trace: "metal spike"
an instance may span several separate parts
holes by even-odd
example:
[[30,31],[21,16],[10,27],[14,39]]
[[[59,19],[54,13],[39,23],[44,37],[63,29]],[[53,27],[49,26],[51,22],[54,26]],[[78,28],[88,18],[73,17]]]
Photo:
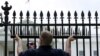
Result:
[[96,10],[95,15],[96,16],[98,16],[98,12]]
[[13,16],[16,16],[16,13],[14,9]]
[[54,17],[57,17],[57,12],[55,10],[54,15]]
[[27,11],[26,16],[29,17],[30,16],[29,11]]
[[84,12],[82,10],[81,16],[84,17]]
[[91,12],[89,10],[88,15],[89,16],[91,16]]
[[33,16],[36,17],[37,15],[36,11],[34,11]]
[[75,10],[74,16],[77,16],[77,12]]
[[23,16],[23,12],[21,10],[20,15],[21,16]]
[[70,18],[71,14],[70,11],[68,11],[68,15]]
[[50,17],[50,12],[48,10],[47,15],[47,17]]
[[61,11],[60,16],[63,17],[64,16],[63,11]]
[[41,10],[40,15],[40,17],[43,17],[43,12]]

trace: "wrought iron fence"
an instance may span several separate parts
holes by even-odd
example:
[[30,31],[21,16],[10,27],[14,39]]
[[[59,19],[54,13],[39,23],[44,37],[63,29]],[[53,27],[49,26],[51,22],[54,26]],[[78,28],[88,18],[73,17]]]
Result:
[[[97,48],[96,46],[97,52],[97,56],[99,56],[99,45],[98,41],[99,43],[98,38],[98,26],[100,26],[100,23],[98,23],[98,13],[96,10],[95,15],[95,22],[97,23],[93,23],[91,22],[92,16],[91,18],[91,14],[90,10],[88,13],[88,17],[89,18],[85,18],[85,15],[83,11],[82,10],[81,17],[81,23],[78,22],[78,15],[76,11],[75,10],[74,17],[75,18],[71,19],[71,14],[69,10],[67,16],[67,17],[68,18],[64,18],[64,14],[63,11],[61,11],[60,16],[60,18],[59,17],[58,19],[58,15],[56,11],[54,11],[54,15],[53,18],[51,18],[49,10],[47,13],[47,19],[46,17],[47,23],[44,23],[43,21],[44,19],[42,10],[40,13],[40,17],[38,18],[37,17],[37,13],[35,10],[33,13],[33,19],[32,17],[33,21],[31,23],[30,20],[30,14],[28,10],[26,14],[27,19],[26,17],[26,23],[22,23],[24,18],[23,16],[23,12],[21,11],[19,15],[20,15],[20,23],[15,23],[16,19],[17,19],[16,15],[16,11],[14,11],[12,17],[13,15],[13,23],[11,23],[7,20],[9,20],[9,11],[12,7],[13,6],[8,7],[8,2],[5,2],[5,7],[2,6],[2,8],[4,12],[5,17],[3,19],[2,14],[0,14],[1,16],[0,21],[1,19],[0,27],[3,27],[4,25],[5,31],[5,53],[4,51],[5,56],[7,56],[7,52],[8,48],[7,50],[8,34],[8,26],[12,27],[11,28],[10,33],[11,31],[11,37],[12,39],[14,38],[16,33],[22,38],[27,38],[27,42],[29,42],[29,38],[33,38],[35,42],[37,37],[38,38],[40,34],[41,31],[46,30],[51,31],[49,32],[53,33],[55,41],[55,48],[57,48],[57,40],[58,38],[62,39],[62,48],[64,51],[64,39],[68,37],[69,36],[74,34],[76,36],[74,36],[76,39],[76,55],[78,56],[78,39],[83,39],[83,55],[85,56],[85,39],[89,39],[90,56],[92,56],[92,47],[91,49],[92,44],[91,41],[92,43],[91,36],[91,27],[94,26],[96,27],[96,32],[95,30],[96,34],[96,40]],[[13,39],[13,50],[15,51],[15,41]],[[61,23],[57,23],[57,21],[59,18],[61,21]],[[37,19],[41,20],[40,21],[40,23],[35,22],[37,21]],[[50,20],[53,19],[54,21],[54,23],[51,23]],[[89,23],[85,23],[84,20],[87,19],[87,22]],[[64,20],[66,19],[66,23],[64,23]],[[73,23],[70,21],[73,20]],[[15,54],[13,55],[15,56]]]

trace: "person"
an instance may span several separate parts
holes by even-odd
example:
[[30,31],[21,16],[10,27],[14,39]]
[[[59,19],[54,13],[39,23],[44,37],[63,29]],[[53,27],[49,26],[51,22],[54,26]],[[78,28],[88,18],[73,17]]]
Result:
[[36,49],[37,45],[36,47],[36,42],[29,41],[27,44],[27,48],[32,49],[30,48]]
[[[16,33],[15,41],[18,43],[17,48],[17,55],[19,55],[19,53],[23,52],[22,40]],[[36,49],[36,43],[31,41],[29,41],[26,45],[27,48],[32,49]]]
[[[52,34],[48,31],[42,31],[40,37],[39,38],[40,44],[39,48],[35,49],[30,49],[23,52],[19,53],[19,56],[71,56],[71,41],[74,41],[75,40],[73,36],[68,37],[68,38],[65,44],[66,44],[66,46],[65,51],[64,51],[60,49],[53,49],[50,44],[51,44],[53,38],[53,34]],[[16,37],[18,37],[17,35]],[[21,49],[20,47],[19,49]],[[20,44],[21,44],[21,43],[20,42]]]

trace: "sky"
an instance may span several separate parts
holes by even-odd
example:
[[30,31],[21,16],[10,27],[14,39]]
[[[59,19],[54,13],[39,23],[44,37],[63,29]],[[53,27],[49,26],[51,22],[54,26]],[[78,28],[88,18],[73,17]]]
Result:
[[69,11],[74,12],[75,10],[81,13],[82,9],[86,14],[89,10],[93,12],[93,14],[96,10],[99,11],[100,11],[99,4],[100,6],[100,0],[29,0],[29,3],[28,0],[0,0],[0,5],[4,5],[4,2],[7,1],[8,1],[11,6],[12,4],[13,9],[12,7],[12,11],[15,10],[18,12],[21,10],[26,12],[28,10],[32,12],[35,10],[38,11],[42,11],[40,10],[44,11],[44,12],[49,10],[51,12],[55,11],[55,10],[59,12],[62,10],[66,12]]
[[[86,19],[88,16],[87,17],[88,11],[91,11],[92,17],[93,18],[94,18],[94,16],[95,10],[96,12],[97,10],[100,15],[99,11],[100,12],[100,5],[99,7],[100,3],[100,0],[0,0],[0,6],[3,5],[4,6],[5,1],[8,1],[10,6],[11,4],[12,6],[12,8],[10,12],[10,16],[12,17],[12,12],[15,10],[17,13],[17,17],[19,17],[19,14],[21,10],[22,10],[25,17],[26,17],[26,14],[25,14],[27,11],[28,9],[30,12],[30,17],[32,17],[34,11],[38,12],[37,13],[37,18],[39,15],[40,11],[43,11],[44,15],[45,18],[46,16],[47,11],[50,11],[51,15],[52,17],[54,12],[56,9],[58,16],[60,16],[60,12],[63,11],[64,13],[64,17],[67,18],[67,12],[70,11],[72,15],[73,19],[74,17],[74,11],[77,11],[78,15],[78,18],[81,18],[81,12],[84,11]],[[3,13],[3,11],[0,7],[0,12]],[[91,20],[93,21],[95,20]],[[11,18],[10,19],[11,21]]]
[[[19,17],[19,12],[22,10],[24,14],[25,17],[27,15],[25,14],[27,11],[28,9],[30,12],[30,16],[32,16],[34,11],[36,11],[38,16],[39,16],[40,11],[43,11],[44,15],[45,18],[46,16],[47,11],[50,11],[52,17],[54,12],[55,11],[55,9],[60,17],[60,12],[63,11],[64,12],[64,16],[66,19],[67,15],[67,12],[70,11],[72,15],[73,18],[74,14],[74,11],[77,11],[79,19],[80,17],[81,19],[81,13],[83,10],[87,19],[88,10],[89,11],[93,12],[92,13],[93,19],[94,17],[95,10],[96,12],[97,10],[100,15],[99,11],[100,13],[100,5],[99,7],[100,3],[100,0],[0,0],[0,6],[3,5],[4,5],[5,1],[8,1],[10,6],[11,4],[12,6],[12,8],[10,12],[10,16],[11,16],[13,11],[15,10],[17,13],[17,17]],[[0,7],[0,12],[4,13],[3,12],[2,9]]]
[[[19,12],[22,10],[24,14],[25,17],[27,15],[25,14],[27,11],[28,9],[30,11],[30,15],[32,16],[34,11],[36,11],[38,16],[39,16],[40,11],[42,10],[44,14],[44,17],[46,17],[47,10],[48,11],[50,11],[52,17],[55,10],[56,10],[59,16],[60,14],[60,12],[63,11],[64,13],[65,19],[67,16],[67,12],[70,11],[72,15],[73,18],[74,14],[73,16],[75,10],[76,11],[77,11],[79,19],[80,17],[81,19],[80,15],[81,17],[81,11],[84,11],[85,15],[86,19],[87,18],[87,14],[89,10],[92,12],[92,17],[93,15],[92,19],[93,17],[94,19],[94,15],[95,11],[98,11],[99,14],[100,10],[100,5],[99,7],[100,3],[100,0],[29,0],[29,3],[28,0],[0,0],[0,6],[3,5],[4,6],[5,1],[8,1],[10,6],[11,4],[12,6],[12,8],[10,12],[10,16],[12,17],[12,12],[15,10],[17,13],[17,17],[19,17]],[[0,7],[0,12],[4,13],[3,12],[3,11]],[[93,19],[92,21],[94,21]],[[11,21],[11,18],[10,19]]]
[[[17,17],[19,17],[19,12],[22,10],[24,14],[25,18],[26,16],[26,14],[25,14],[27,11],[28,9],[30,12],[30,17],[32,17],[34,10],[35,12],[36,10],[38,17],[41,10],[42,10],[44,14],[44,17],[46,17],[47,10],[48,11],[50,11],[51,15],[52,17],[54,12],[55,11],[55,9],[60,17],[60,12],[63,11],[64,13],[64,17],[67,18],[67,12],[70,11],[72,15],[72,18],[75,18],[73,17],[74,15],[74,11],[77,11],[78,15],[78,18],[81,18],[81,11],[84,11],[86,19],[88,16],[87,15],[87,14],[89,10],[92,12],[92,18],[94,18],[94,16],[95,10],[96,12],[97,10],[100,15],[99,11],[100,12],[100,5],[99,7],[100,3],[100,0],[29,0],[29,3],[28,0],[0,0],[0,6],[3,5],[4,6],[5,1],[8,1],[10,6],[11,4],[12,6],[12,8],[10,12],[10,17],[11,15],[10,20],[12,21],[11,17],[12,19],[12,12],[15,10],[17,13]],[[0,12],[4,13],[3,12],[2,9],[0,7]],[[95,21],[95,19],[91,20],[94,21]],[[88,20],[84,21],[86,22]]]

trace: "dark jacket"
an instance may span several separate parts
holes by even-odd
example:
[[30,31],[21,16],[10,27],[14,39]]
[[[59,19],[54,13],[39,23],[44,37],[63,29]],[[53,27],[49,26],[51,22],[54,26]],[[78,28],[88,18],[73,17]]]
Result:
[[60,49],[54,49],[50,47],[52,46],[41,46],[37,49],[32,49],[26,50],[26,51],[19,54],[19,56],[69,56],[69,54]]

